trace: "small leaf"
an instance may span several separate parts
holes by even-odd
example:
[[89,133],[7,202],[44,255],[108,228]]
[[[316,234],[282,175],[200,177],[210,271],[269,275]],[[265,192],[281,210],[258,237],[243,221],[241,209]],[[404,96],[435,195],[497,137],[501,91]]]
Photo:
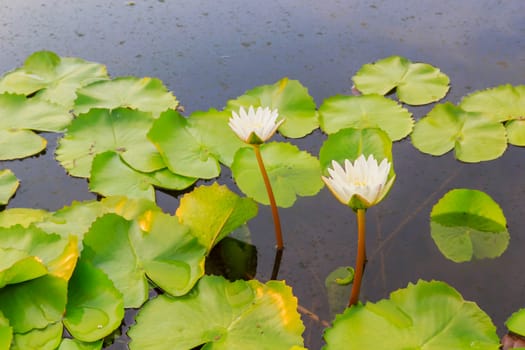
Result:
[[342,311],[348,304],[348,299],[351,289],[351,284],[353,281],[355,272],[353,267],[345,266],[341,266],[332,271],[326,278],[325,281],[326,295],[327,297],[331,316]]
[[96,81],[108,79],[106,67],[100,64],[86,61],[78,58],[66,57],[59,57],[55,53],[48,51],[40,51],[32,54],[25,61],[24,66],[6,74],[0,81],[0,92],[11,92],[21,94],[30,95],[38,91],[37,98],[60,104],[68,109],[73,108],[73,103],[76,97],[75,91],[80,87]]
[[319,115],[321,127],[324,132],[328,134],[332,134],[344,128],[353,128],[357,129],[374,128],[380,128],[384,130],[393,141],[398,141],[407,136],[412,130],[414,122],[411,113],[396,102],[384,97],[384,96],[374,94],[370,95],[350,96],[339,95],[333,96],[325,100],[319,109]]
[[19,181],[18,180],[12,171],[8,169],[3,169],[5,170],[0,170],[0,205],[4,205],[8,203],[9,199],[13,196],[17,189],[19,185]]
[[[269,177],[277,205],[284,208],[291,207],[296,200],[297,196],[312,196],[318,193],[323,186],[319,162],[316,158],[305,151],[301,151],[294,145],[286,143],[271,142],[260,146],[263,161]],[[253,148],[241,148],[237,153],[231,168],[235,180],[240,189],[248,196],[261,203],[266,205],[270,202]]]
[[107,275],[83,259],[81,259],[78,264],[72,277],[69,284],[68,297],[68,301],[63,322],[71,335],[80,340],[86,342],[94,342],[112,333],[121,323],[124,316],[124,312],[122,295],[115,287]]
[[214,182],[211,186],[201,186],[196,188],[191,192],[185,195],[181,198],[179,208],[175,212],[181,223],[191,228],[194,235],[196,235],[200,243],[210,251],[214,245],[233,231],[257,215],[257,204],[251,199],[247,198],[243,198],[232,192],[225,186],[221,186]]
[[46,149],[47,141],[30,130],[0,130],[0,160],[9,160],[27,157],[38,153]]
[[[302,333],[304,328],[297,310],[297,299],[291,294],[291,288],[280,281],[271,281],[263,284],[255,280],[229,282],[219,276],[205,276],[199,282],[195,289],[186,296],[171,298],[161,295],[150,301],[141,309],[136,319],[136,324],[132,326],[128,333],[131,339],[130,349],[150,350],[182,350],[191,349],[204,343],[204,348],[223,349],[281,349],[286,350],[303,345]],[[169,329],[169,332],[159,331]]]
[[449,259],[456,262],[469,261],[473,258],[494,258],[499,256],[506,250],[509,240],[509,234],[506,228],[506,219],[499,205],[485,193],[480,191],[467,189],[455,189],[445,194],[433,208],[430,216],[431,220],[431,235],[439,250]]
[[436,106],[423,118],[417,122],[411,136],[414,146],[422,152],[434,155],[442,155],[455,148],[455,155],[457,159],[466,162],[477,162],[495,159],[501,156],[507,147],[505,129],[501,123],[492,120],[476,112],[467,112],[447,102]]
[[204,140],[197,138],[190,132],[187,120],[176,111],[171,110],[162,114],[153,124],[148,134],[149,139],[155,144],[168,168],[174,173],[189,177],[209,179],[216,177],[220,174],[220,167],[218,159],[215,155],[211,153]]
[[409,284],[407,288],[398,290],[390,294],[390,299],[384,299],[375,304],[370,302],[347,308],[343,314],[337,316],[333,323],[333,327],[326,330],[324,336],[326,343],[325,350],[336,349],[374,349],[378,350],[405,349],[466,349],[495,350],[499,349],[500,344],[496,329],[489,317],[473,302],[465,301],[457,291],[443,282],[430,282],[420,281],[416,284]]
[[422,105],[437,101],[444,98],[449,89],[449,78],[437,68],[425,63],[413,63],[407,59],[399,56],[392,56],[376,61],[375,63],[363,65],[352,79],[357,89],[364,94],[371,94],[375,93],[383,95],[396,88],[398,99],[403,102],[412,105]]
[[34,329],[26,333],[15,333],[13,341],[10,350],[55,350],[60,343],[62,337],[63,327],[61,322],[50,323],[47,327],[40,329]]
[[90,109],[99,108],[114,109],[122,107],[134,109],[145,112],[150,112],[155,116],[161,115],[160,113],[169,109],[176,109],[178,102],[175,97],[163,84],[159,79],[147,77],[143,78],[129,77],[121,77],[111,80],[105,80],[96,82],[77,90],[77,97],[74,110],[76,114],[87,113]]
[[153,122],[152,114],[120,108],[115,110],[93,109],[89,113],[78,116],[71,124],[66,134],[60,139],[56,152],[56,158],[71,175],[79,177],[89,177],[93,159],[98,154],[107,151],[117,152],[127,164],[137,171],[150,172],[165,168],[162,158],[152,143],[147,139],[146,135]]
[[[341,130],[334,134],[329,135],[321,147],[319,155],[320,163],[324,174],[327,175],[327,168],[332,166],[332,160],[342,164],[347,159],[353,162],[362,154],[366,157],[373,155],[376,160],[380,161],[386,158],[392,164],[392,143],[387,134],[383,130],[375,128],[357,129],[351,128],[341,129]],[[394,174],[392,166],[391,171],[391,176]]]
[[525,336],[525,309],[520,309],[512,314],[506,321],[505,324],[509,330],[510,331],[516,334],[523,336]]
[[247,108],[251,106],[255,108],[260,107],[268,107],[271,109],[278,109],[279,116],[278,121],[284,119],[286,120],[278,129],[281,134],[287,137],[298,138],[305,136],[318,127],[316,108],[313,98],[309,95],[308,90],[298,81],[284,78],[272,85],[266,85],[260,86],[248,91],[243,95],[234,100],[228,100],[226,110],[238,112],[241,106]]

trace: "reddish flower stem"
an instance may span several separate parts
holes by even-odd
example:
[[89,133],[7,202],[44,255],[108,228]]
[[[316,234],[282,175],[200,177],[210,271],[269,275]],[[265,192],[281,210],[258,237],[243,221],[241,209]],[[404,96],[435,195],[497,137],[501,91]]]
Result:
[[349,301],[349,306],[356,305],[359,299],[361,285],[366,259],[366,219],[365,215],[366,211],[365,209],[358,209],[357,212],[358,236],[358,241],[357,254],[355,268],[355,274],[351,294]]
[[272,212],[274,223],[276,240],[277,244],[277,249],[282,250],[284,246],[283,243],[282,233],[280,220],[278,211],[273,192],[269,178],[266,170],[264,165],[259,145],[253,145],[253,146],[258,164],[263,178],[268,195]]

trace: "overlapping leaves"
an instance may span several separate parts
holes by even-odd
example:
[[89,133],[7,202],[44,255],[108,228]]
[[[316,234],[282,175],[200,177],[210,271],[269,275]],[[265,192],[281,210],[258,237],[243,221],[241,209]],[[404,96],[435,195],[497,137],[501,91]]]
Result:
[[456,262],[470,261],[471,259],[494,258],[500,256],[506,249],[510,238],[506,226],[506,219],[499,205],[489,196],[485,193],[477,190],[465,189],[456,189],[445,194],[433,208],[430,216],[431,222],[431,235],[438,248],[447,258]]
[[187,350],[204,344],[205,348],[224,349],[282,349],[288,350],[294,347],[301,350],[303,343],[302,334],[304,327],[297,312],[297,299],[292,295],[291,288],[279,281],[271,281],[263,284],[255,280],[230,282],[219,276],[205,276],[199,282],[195,289],[185,296],[173,298],[165,296],[160,296],[148,302],[141,310],[136,319],[136,323],[128,333],[131,339],[130,349],[151,350],[174,349]]
[[485,116],[499,122],[504,122],[506,127],[508,143],[519,146],[525,146],[525,85],[512,86],[508,84],[484,90],[475,92],[463,98],[459,106],[467,111],[480,113]]
[[368,94],[374,93],[383,95],[395,89],[399,100],[410,105],[421,105],[437,101],[443,98],[449,90],[449,78],[437,68],[425,63],[414,63],[404,57],[396,56],[392,56],[377,61],[373,63],[363,65],[352,79],[356,87],[361,93]]
[[34,53],[27,58],[23,66],[4,75],[0,81],[0,92],[8,92],[26,95],[32,95],[36,93],[36,98],[58,104],[62,106],[67,110],[71,109],[76,98],[76,90],[81,87],[97,81],[109,79],[105,66],[100,64],[86,61],[79,58],[67,57],[60,57],[55,53],[48,51],[40,51]]
[[444,282],[430,282],[420,281],[416,284],[409,284],[407,288],[398,290],[390,294],[390,299],[383,299],[376,303],[369,302],[348,308],[343,314],[337,316],[332,327],[326,330],[324,336],[326,343],[325,349],[375,349],[379,350],[404,349],[470,349],[495,350],[499,349],[500,345],[496,330],[490,319],[475,303],[464,300],[458,292]]

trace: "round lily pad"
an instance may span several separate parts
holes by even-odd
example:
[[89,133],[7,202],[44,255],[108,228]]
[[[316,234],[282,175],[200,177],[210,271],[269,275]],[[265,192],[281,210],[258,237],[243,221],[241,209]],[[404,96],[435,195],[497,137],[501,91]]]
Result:
[[505,324],[510,331],[516,334],[523,336],[525,336],[525,309],[520,309],[514,313],[509,317],[505,323]]
[[338,349],[374,349],[378,350],[407,349],[472,349],[474,343],[476,349],[491,350],[499,350],[500,344],[496,329],[489,316],[485,313],[473,302],[465,301],[457,291],[445,283],[437,281],[428,282],[420,281],[415,284],[409,284],[407,288],[401,289],[391,293],[389,299],[383,299],[376,303],[366,302],[346,309],[344,313],[336,317],[332,327],[326,330],[324,336],[326,343],[325,350]]
[[140,311],[136,318],[136,324],[132,326],[128,333],[131,339],[129,346],[131,350],[186,350],[202,346],[219,350],[246,349],[255,349],[290,350],[293,346],[302,347],[304,342],[301,336],[304,328],[297,310],[297,299],[292,295],[291,288],[280,281],[271,281],[264,284],[256,280],[230,282],[219,276],[205,276],[199,282],[195,289],[185,296],[173,298],[162,295],[148,302]]
[[450,79],[437,68],[425,63],[414,63],[404,57],[396,56],[392,56],[377,61],[373,63],[363,65],[352,79],[357,89],[364,94],[370,94],[374,93],[383,95],[395,89],[399,100],[410,105],[422,105],[437,101],[443,98],[448,93]]
[[507,146],[507,142],[504,125],[477,112],[468,112],[450,103],[446,102],[435,106],[428,114],[416,123],[411,137],[413,145],[422,152],[437,156],[442,155],[454,149],[456,158],[465,162],[477,162],[495,159],[503,154]]
[[12,171],[8,169],[3,169],[5,170],[0,170],[0,205],[4,205],[8,203],[9,199],[13,196],[17,189],[19,185],[19,181],[18,180]]
[[[293,144],[273,142],[261,145],[260,149],[265,167],[271,184],[277,205],[284,208],[292,206],[298,196],[311,196],[317,194],[323,186],[319,161],[314,157],[305,151],[301,151]],[[248,196],[260,203],[268,205],[269,201],[267,192],[254,150],[250,147],[240,148],[236,154],[231,168],[235,180],[240,189]]]
[[467,189],[454,189],[444,195],[433,208],[430,216],[431,222],[431,235],[438,248],[447,258],[456,262],[470,261],[471,259],[494,258],[499,256],[504,252],[508,245],[510,237],[506,227],[506,219],[500,207],[492,198],[482,191]]
[[344,128],[353,128],[357,129],[372,128],[380,128],[384,130],[394,142],[407,136],[412,130],[414,122],[410,112],[394,101],[377,94],[370,95],[350,96],[338,95],[327,98],[319,108],[319,114],[321,129],[328,134],[334,133]]

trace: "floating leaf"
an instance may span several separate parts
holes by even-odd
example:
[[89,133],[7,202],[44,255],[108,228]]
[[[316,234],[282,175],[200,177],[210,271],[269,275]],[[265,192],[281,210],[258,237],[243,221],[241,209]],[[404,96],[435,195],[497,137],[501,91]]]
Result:
[[430,282],[420,281],[416,284],[409,284],[407,288],[398,290],[390,294],[390,299],[384,299],[376,303],[369,302],[348,308],[343,314],[337,316],[333,323],[333,327],[326,330],[324,336],[327,345],[323,349],[374,349],[378,350],[405,349],[464,349],[495,350],[499,349],[500,344],[496,329],[489,317],[473,302],[465,301],[457,291],[445,283],[434,281]]
[[325,283],[326,293],[330,310],[330,314],[333,315],[345,309],[348,304],[348,299],[351,289],[351,284],[354,278],[355,272],[353,267],[345,266],[341,266],[332,271],[326,278]]
[[219,241],[236,229],[257,215],[257,204],[251,199],[241,197],[229,190],[227,186],[221,186],[215,183],[210,186],[201,186],[196,188],[191,192],[185,195],[181,198],[179,208],[175,212],[181,223],[191,228],[193,233],[198,239],[201,244],[207,248],[208,252]]
[[143,78],[129,77],[121,77],[115,79],[95,82],[78,90],[74,110],[76,114],[87,113],[90,109],[99,108],[113,109],[124,107],[151,113],[157,117],[160,113],[169,109],[174,109],[178,106],[178,102],[173,94],[167,90],[167,89],[159,79],[147,77]]
[[0,92],[10,92],[19,94],[30,95],[38,91],[37,97],[52,102],[62,105],[70,109],[73,105],[76,95],[75,91],[81,87],[96,81],[108,79],[106,68],[100,64],[86,61],[79,58],[65,57],[59,57],[55,53],[48,51],[40,51],[32,54],[25,61],[24,66],[6,74],[0,81]]
[[67,281],[61,278],[50,275],[46,275],[41,277],[20,283],[6,286],[0,289],[0,310],[9,321],[15,333],[25,333],[35,328],[45,328],[50,324],[60,321],[65,310],[67,295]]
[[205,276],[199,282],[195,289],[186,296],[172,298],[161,295],[146,304],[140,311],[136,319],[136,324],[127,332],[131,339],[130,349],[181,350],[191,349],[205,343],[204,348],[223,349],[284,349],[289,350],[295,346],[299,347],[303,345],[302,334],[304,327],[297,312],[297,299],[292,295],[291,288],[280,281],[272,281],[262,284],[255,280],[230,282],[219,276]]
[[505,250],[509,242],[509,234],[506,228],[506,219],[499,205],[489,196],[485,193],[480,191],[467,189],[455,189],[445,194],[433,208],[430,216],[431,220],[431,235],[439,250],[449,259],[456,262],[469,261],[473,258],[494,258],[500,256]]
[[315,103],[313,99],[309,94],[307,89],[297,80],[291,80],[285,77],[274,84],[260,86],[248,91],[243,95],[234,100],[228,100],[226,110],[238,112],[241,106],[247,108],[252,105],[255,108],[260,106],[272,109],[278,109],[279,115],[278,120],[285,119],[285,121],[278,129],[281,134],[287,137],[298,138],[305,136],[318,127],[318,123]]
[[205,112],[198,111],[193,113],[186,119],[187,123],[186,126],[191,134],[212,154],[222,163],[230,167],[233,161],[234,156],[237,150],[246,145],[233,132],[228,124],[231,117],[231,113],[227,111],[219,111],[212,109]]
[[3,169],[5,170],[0,170],[0,205],[4,205],[8,203],[9,199],[13,196],[17,189],[19,185],[19,181],[18,180],[12,171],[8,169]]
[[10,349],[10,345],[12,341],[13,335],[13,331],[11,326],[10,328],[9,320],[5,318],[1,312],[0,313],[0,349]]
[[[305,151],[300,151],[294,144],[273,142],[259,146],[262,156],[273,190],[277,205],[284,208],[292,206],[298,196],[312,196],[318,193],[323,186],[319,161],[314,157]],[[248,196],[263,204],[269,204],[268,196],[253,148],[246,147],[239,150],[236,154],[231,168],[235,180],[240,189]]]
[[80,340],[74,339],[70,339],[64,338],[60,344],[60,345],[57,350],[101,350],[103,345],[103,341],[102,340],[95,342],[88,343],[79,341]]
[[156,145],[160,152],[167,167],[174,173],[189,177],[209,179],[216,177],[220,174],[220,167],[218,159],[206,145],[206,141],[201,138],[197,138],[190,132],[187,120],[176,111],[171,110],[164,113],[154,122],[148,135],[151,141]]
[[376,61],[375,63],[363,65],[352,79],[357,89],[364,94],[371,94],[375,93],[384,95],[395,88],[399,100],[410,105],[422,105],[437,101],[443,98],[449,90],[449,78],[437,68],[425,63],[413,63],[407,59],[399,56],[392,56]]
[[47,327],[40,329],[34,329],[24,334],[16,333],[14,334],[14,338],[10,350],[55,350],[60,343],[62,337],[63,327],[61,322],[50,323]]
[[30,130],[49,131],[62,131],[70,122],[71,116],[65,108],[48,102],[34,99],[27,99],[22,95],[18,95],[5,93],[0,95],[0,160],[7,160],[26,157],[40,152],[46,147],[47,141]]
[[459,106],[463,109],[470,112],[477,112],[496,121],[506,122],[507,134],[509,143],[519,146],[525,146],[525,85],[514,86],[507,84],[488,89],[481,91],[477,91],[463,98]]
[[505,324],[509,330],[510,331],[516,334],[523,336],[525,336],[525,309],[520,309],[509,317],[505,323]]
[[[363,153],[366,157],[373,155],[376,160],[380,161],[386,159],[392,163],[392,143],[387,134],[383,130],[375,128],[359,129],[348,128],[341,130],[334,134],[329,135],[322,145],[320,149],[319,157],[322,170],[327,175],[327,168],[332,166],[332,161],[336,161],[340,164],[344,164],[345,158],[353,162]],[[392,166],[391,171],[391,176],[394,174]]]
[[81,341],[90,342],[96,341],[112,333],[120,324],[124,316],[124,312],[122,295],[115,287],[107,275],[87,262],[82,258],[78,264],[72,277],[69,284],[68,297],[68,301],[63,322],[70,334]]
[[0,248],[0,288],[4,287],[5,285],[18,283],[40,277],[48,273],[45,265],[40,261],[38,257],[32,256],[25,252],[20,250]]
[[402,107],[398,103],[380,95],[373,94],[374,95],[347,96],[341,95],[333,96],[325,100],[319,109],[320,124],[323,131],[328,134],[332,134],[344,128],[353,128],[357,129],[374,128],[380,128],[386,132],[393,141],[397,141],[407,136],[412,130],[414,122],[409,111]]
[[149,172],[165,168],[162,158],[152,143],[147,139],[146,135],[153,122],[152,114],[133,110],[121,108],[110,111],[105,109],[94,109],[87,113],[79,116],[70,125],[67,132],[59,142],[56,152],[56,158],[71,175],[79,177],[89,177],[93,159],[98,154],[107,151],[117,152],[127,164],[138,171]]
[[467,112],[448,102],[436,106],[423,118],[416,123],[411,137],[414,146],[422,152],[437,156],[442,155],[455,148],[455,155],[457,159],[466,162],[477,162],[495,159],[501,156],[507,147],[507,142],[503,125],[476,112]]
[[[107,214],[96,220],[84,237],[84,249],[83,254],[110,277],[119,291],[124,294],[124,307],[138,307],[148,298],[148,283],[146,276],[154,283],[172,295],[182,295],[189,291],[204,272],[204,266],[205,248],[198,244],[197,239],[189,233],[189,229],[179,224],[177,218],[152,210],[148,215],[148,222],[132,222],[114,214]],[[113,233],[108,237],[107,232]]]

